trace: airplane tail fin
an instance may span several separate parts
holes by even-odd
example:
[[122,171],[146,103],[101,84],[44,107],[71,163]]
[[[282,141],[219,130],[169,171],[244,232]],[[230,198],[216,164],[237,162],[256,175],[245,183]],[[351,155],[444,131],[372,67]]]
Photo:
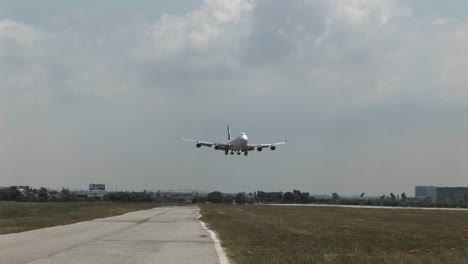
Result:
[[229,140],[231,140],[231,132],[229,126],[230,125],[227,125],[228,141]]

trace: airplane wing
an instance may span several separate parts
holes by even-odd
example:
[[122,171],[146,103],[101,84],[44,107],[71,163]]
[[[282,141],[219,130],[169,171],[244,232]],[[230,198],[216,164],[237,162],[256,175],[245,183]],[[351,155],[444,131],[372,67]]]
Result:
[[216,143],[214,142],[203,141],[197,140],[187,139],[183,138],[179,138],[179,140],[191,142],[195,142],[197,145],[209,147],[213,146]]
[[251,151],[257,149],[259,151],[260,151],[264,148],[271,148],[269,149],[274,150],[276,149],[276,145],[280,145],[288,143],[287,142],[287,140],[283,140],[285,141],[275,143],[263,144],[249,144],[248,146],[248,150]]
[[179,140],[191,142],[194,142],[198,148],[202,146],[210,147],[215,146],[215,150],[216,149],[224,150],[229,148],[229,145],[228,145],[224,143],[213,142],[196,140],[181,138],[179,136]]

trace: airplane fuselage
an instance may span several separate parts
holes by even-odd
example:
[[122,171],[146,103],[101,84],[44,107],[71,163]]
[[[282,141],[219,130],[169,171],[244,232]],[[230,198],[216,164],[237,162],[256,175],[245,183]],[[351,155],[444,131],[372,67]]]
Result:
[[228,141],[227,144],[228,146],[229,144],[229,150],[236,151],[241,151],[246,149],[248,144],[248,138],[246,134],[245,133],[241,133],[233,139]]

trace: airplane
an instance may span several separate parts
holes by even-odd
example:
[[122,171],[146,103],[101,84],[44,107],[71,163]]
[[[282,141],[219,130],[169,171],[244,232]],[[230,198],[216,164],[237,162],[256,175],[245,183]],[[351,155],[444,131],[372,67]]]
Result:
[[257,150],[259,152],[263,150],[263,148],[269,148],[273,151],[275,150],[277,145],[287,144],[287,140],[281,142],[266,144],[248,144],[248,138],[246,133],[241,133],[235,137],[236,138],[231,139],[231,132],[228,124],[227,129],[227,135],[228,141],[223,143],[216,142],[212,142],[196,140],[181,138],[179,136],[179,140],[192,142],[196,143],[196,147],[199,148],[203,146],[210,147],[214,146],[214,149],[224,151],[226,156],[230,153],[232,156],[236,153],[240,156],[242,151],[246,157],[249,151]]

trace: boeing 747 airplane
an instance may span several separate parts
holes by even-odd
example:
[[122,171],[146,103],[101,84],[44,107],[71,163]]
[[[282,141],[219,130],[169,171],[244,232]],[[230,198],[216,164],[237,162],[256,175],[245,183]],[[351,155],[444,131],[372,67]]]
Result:
[[210,147],[214,146],[214,150],[220,150],[224,151],[226,156],[230,153],[232,156],[236,153],[240,156],[242,151],[246,157],[249,151],[257,150],[259,152],[263,150],[263,148],[269,148],[272,150],[276,150],[276,145],[280,145],[288,142],[286,140],[281,142],[276,143],[264,144],[248,144],[248,138],[246,133],[241,133],[237,136],[231,140],[231,132],[229,126],[227,126],[228,141],[223,143],[216,142],[212,142],[196,140],[181,138],[179,138],[180,140],[192,142],[196,143],[196,147],[199,148],[203,146]]

